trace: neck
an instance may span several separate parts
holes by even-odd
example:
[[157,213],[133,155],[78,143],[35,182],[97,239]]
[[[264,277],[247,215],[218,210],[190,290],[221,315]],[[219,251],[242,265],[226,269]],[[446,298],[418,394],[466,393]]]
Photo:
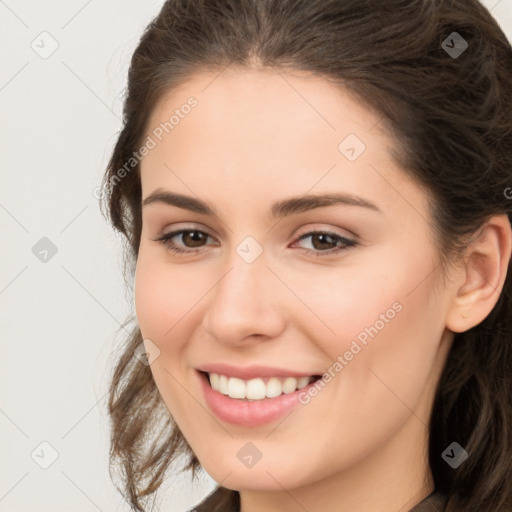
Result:
[[342,512],[407,512],[434,491],[433,478],[428,461],[428,422],[412,413],[401,429],[381,447],[347,468],[324,479],[300,487],[286,488],[279,484],[280,490],[266,491],[240,491],[241,512],[257,512],[263,510],[267,512],[305,512],[303,511]]

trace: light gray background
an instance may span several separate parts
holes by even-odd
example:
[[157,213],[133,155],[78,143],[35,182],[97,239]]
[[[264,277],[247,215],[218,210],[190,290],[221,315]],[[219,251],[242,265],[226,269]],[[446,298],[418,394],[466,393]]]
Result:
[[[1,168],[0,216],[3,244],[0,283],[1,352],[0,363],[0,512],[61,512],[129,511],[108,476],[109,427],[106,412],[106,396],[113,359],[113,348],[119,341],[118,327],[133,307],[129,291],[124,290],[120,241],[101,216],[95,194],[121,124],[121,100],[130,57],[146,24],[158,13],[163,0],[54,0],[50,2],[31,0],[0,0],[0,37],[1,45],[0,90]],[[199,485],[191,486],[188,474],[166,485],[161,512],[180,512],[192,506],[213,489],[215,482],[204,473]],[[512,40],[512,0],[483,0]],[[43,263],[31,250],[45,236],[58,248],[56,254]],[[59,455],[46,470],[39,466],[52,462],[52,449]],[[47,59],[45,53],[58,43],[58,48]]]

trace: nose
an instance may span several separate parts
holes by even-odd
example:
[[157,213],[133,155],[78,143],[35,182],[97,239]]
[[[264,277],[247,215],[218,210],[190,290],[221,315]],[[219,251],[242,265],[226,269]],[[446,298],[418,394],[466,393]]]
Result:
[[227,265],[220,279],[208,295],[209,300],[203,320],[203,328],[220,343],[231,346],[245,346],[249,343],[259,343],[264,340],[278,337],[285,327],[286,321],[286,315],[279,300],[282,284],[273,272],[269,269],[263,252],[254,262],[248,264],[235,251]]

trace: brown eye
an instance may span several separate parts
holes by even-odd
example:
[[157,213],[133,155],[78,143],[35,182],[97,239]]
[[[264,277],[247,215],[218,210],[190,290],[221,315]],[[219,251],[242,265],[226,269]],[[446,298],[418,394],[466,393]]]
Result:
[[314,231],[303,234],[299,237],[298,241],[305,240],[303,239],[311,238],[313,250],[307,248],[305,249],[306,254],[313,254],[317,256],[332,255],[357,245],[356,241],[345,238],[335,233],[320,231]]
[[[211,236],[206,233],[198,230],[190,229],[182,229],[164,234],[155,240],[162,243],[168,250],[179,253],[195,252],[199,248],[203,246],[205,241]],[[174,237],[179,240],[178,236],[181,237],[181,241],[185,248],[182,248],[173,241]]]
[[[175,253],[194,253],[200,250],[201,247],[205,246],[208,238],[212,238],[209,234],[199,230],[191,229],[181,229],[164,234],[154,240],[163,244],[166,249]],[[306,254],[314,254],[315,256],[332,255],[357,245],[356,241],[345,238],[335,233],[320,231],[313,231],[304,234],[299,237],[298,242],[311,237],[313,249],[303,248]],[[176,243],[173,239],[180,240],[181,237],[181,246]]]
[[181,239],[187,247],[196,247],[201,246],[201,242],[207,239],[208,235],[199,231],[193,230],[189,230],[187,231],[182,231],[181,234],[182,238]]

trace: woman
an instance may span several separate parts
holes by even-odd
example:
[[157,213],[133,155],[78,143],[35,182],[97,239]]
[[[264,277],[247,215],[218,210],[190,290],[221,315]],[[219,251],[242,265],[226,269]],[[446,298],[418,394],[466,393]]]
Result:
[[136,324],[114,371],[109,404],[112,425],[111,463],[120,467],[123,491],[134,510],[143,511],[177,457],[187,456],[186,470],[204,468],[220,486],[194,510],[223,511],[390,511],[502,512],[512,510],[512,324],[511,285],[512,111],[512,48],[496,22],[478,0],[201,0],[169,0],[145,32],[131,60],[122,128],[104,178],[105,206],[113,226],[126,237],[128,273],[135,281]]

